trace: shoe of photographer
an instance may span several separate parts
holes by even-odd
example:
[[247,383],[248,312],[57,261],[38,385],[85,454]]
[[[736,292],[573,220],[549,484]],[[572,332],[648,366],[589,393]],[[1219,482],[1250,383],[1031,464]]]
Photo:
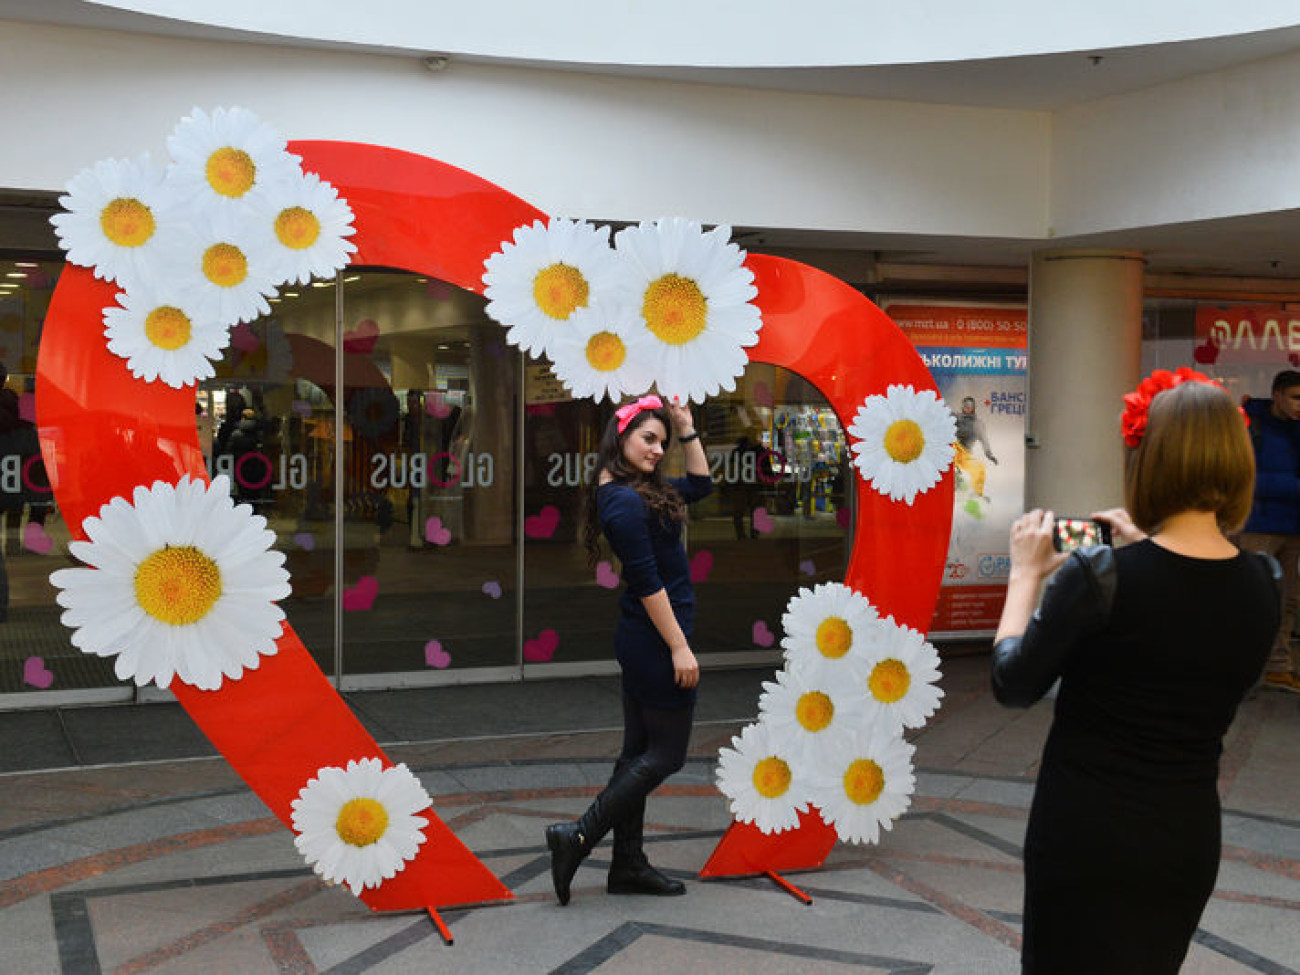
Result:
[[1269,672],[1264,676],[1263,687],[1300,694],[1300,679],[1291,673],[1281,672]]

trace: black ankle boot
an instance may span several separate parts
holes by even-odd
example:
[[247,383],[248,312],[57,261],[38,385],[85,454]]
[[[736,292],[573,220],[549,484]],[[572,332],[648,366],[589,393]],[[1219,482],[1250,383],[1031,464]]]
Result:
[[676,896],[686,893],[685,884],[666,876],[651,866],[643,851],[643,837],[645,800],[643,796],[640,801],[633,804],[624,817],[614,824],[613,857],[607,880],[607,892],[611,894],[640,894],[658,896]]
[[546,841],[551,854],[552,879],[557,898],[562,906],[569,902],[572,880],[579,866],[603,836],[613,828],[615,822],[626,817],[639,803],[643,804],[645,796],[653,785],[637,769],[625,768],[616,770],[610,782],[576,822],[554,824],[545,828]]

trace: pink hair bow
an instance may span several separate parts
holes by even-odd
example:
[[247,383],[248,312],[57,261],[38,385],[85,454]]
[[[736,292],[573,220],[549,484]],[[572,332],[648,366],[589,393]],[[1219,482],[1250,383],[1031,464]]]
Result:
[[618,433],[622,434],[635,416],[644,409],[660,409],[664,405],[662,401],[657,395],[650,394],[641,397],[637,400],[621,407],[615,411],[618,418]]

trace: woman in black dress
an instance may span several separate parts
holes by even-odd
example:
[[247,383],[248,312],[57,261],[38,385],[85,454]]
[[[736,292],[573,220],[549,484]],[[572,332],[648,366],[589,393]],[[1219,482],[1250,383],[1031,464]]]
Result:
[[[686,505],[711,492],[708,461],[686,405],[666,406],[652,394],[620,408],[611,418],[600,444],[598,481],[589,503],[585,539],[594,566],[602,533],[621,562],[624,584],[614,643],[623,678],[624,743],[609,783],[578,821],[552,825],[546,830],[554,887],[561,906],[569,902],[571,880],[582,860],[611,828],[615,838],[606,891],[615,894],[679,895],[686,887],[651,867],[641,848],[646,796],[685,763],[700,671],[689,643],[693,622],[694,596],[681,534]],[[683,445],[687,477],[665,481],[659,467],[674,432]]]
[[[1177,973],[1214,887],[1220,855],[1220,813],[1216,779],[1223,737],[1241,700],[1261,675],[1279,619],[1279,568],[1274,560],[1238,550],[1225,535],[1241,526],[1250,508],[1254,471],[1253,454],[1242,416],[1226,392],[1206,382],[1187,381],[1152,398],[1145,434],[1127,459],[1126,508],[1095,514],[1109,523],[1124,548],[1093,547],[1062,556],[1052,550],[1053,513],[1035,510],[1017,520],[1011,531],[1011,579],[993,654],[993,689],[1001,703],[1028,707],[1060,679],[1054,721],[1044,749],[1024,845],[1025,893],[1022,969],[1025,973],[1108,975]],[[1051,574],[1040,607],[1033,611],[1039,584]]]

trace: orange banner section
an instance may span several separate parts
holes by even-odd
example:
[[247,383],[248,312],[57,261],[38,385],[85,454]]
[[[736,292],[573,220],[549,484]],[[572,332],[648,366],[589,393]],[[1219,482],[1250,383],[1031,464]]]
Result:
[[916,305],[891,302],[886,310],[889,316],[915,346],[937,346],[941,347],[964,346],[986,348],[1024,348],[1027,344],[1027,310],[1022,308],[998,308],[967,306]]

